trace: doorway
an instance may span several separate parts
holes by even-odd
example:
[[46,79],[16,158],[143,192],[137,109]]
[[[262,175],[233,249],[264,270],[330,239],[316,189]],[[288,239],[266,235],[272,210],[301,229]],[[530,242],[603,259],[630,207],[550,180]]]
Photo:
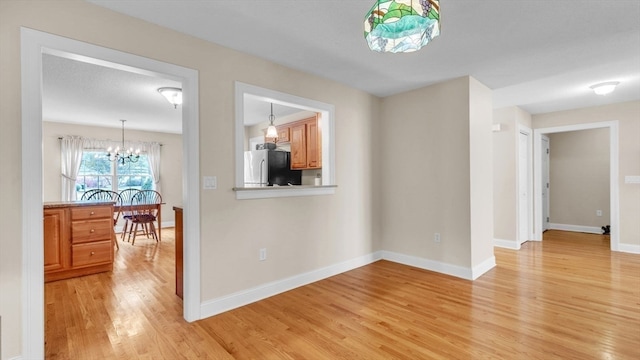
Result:
[[547,134],[572,131],[603,128],[609,129],[609,149],[610,165],[609,169],[610,197],[610,221],[611,225],[610,240],[610,249],[613,251],[619,251],[619,205],[618,160],[618,134],[619,128],[618,121],[610,121],[606,122],[599,122],[534,129],[534,178],[535,208],[535,227],[534,234],[535,240],[542,240],[543,226],[543,178],[542,174],[543,170],[543,158],[542,154],[543,140],[543,136]]
[[22,276],[22,357],[27,358],[44,358],[44,289],[43,258],[43,226],[41,217],[29,215],[42,213],[42,57],[44,53],[87,61],[94,58],[99,65],[118,63],[117,67],[127,71],[140,71],[162,77],[167,77],[182,82],[184,100],[182,108],[183,128],[183,207],[185,215],[184,228],[184,318],[188,321],[200,320],[200,275],[199,192],[198,73],[194,70],[38,31],[21,27],[22,110]]

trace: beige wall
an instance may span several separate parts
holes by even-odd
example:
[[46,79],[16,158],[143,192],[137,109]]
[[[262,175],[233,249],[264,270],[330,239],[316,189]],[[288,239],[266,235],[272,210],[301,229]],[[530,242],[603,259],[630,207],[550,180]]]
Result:
[[619,124],[619,179],[618,184],[619,188],[620,228],[620,245],[626,244],[636,246],[640,246],[640,194],[640,184],[624,184],[624,177],[631,175],[640,175],[640,101],[633,101],[624,103],[543,114],[532,116],[534,128],[544,128],[557,126],[617,120]]
[[[610,186],[610,162],[609,129],[592,129],[549,134],[550,152],[550,223],[581,226],[598,227],[610,224]],[[596,210],[602,210],[602,217],[596,216]]]
[[[42,130],[43,166],[43,201],[61,201],[60,152],[60,142],[58,138],[67,135],[74,135],[101,140],[118,140],[121,136],[121,129],[117,128],[86,126],[49,122],[44,121]],[[162,144],[161,153],[160,175],[161,179],[161,193],[166,204],[162,210],[162,222],[170,225],[174,220],[173,206],[180,206],[182,202],[182,136],[178,134],[126,130],[126,137],[127,141],[158,142]]]
[[508,107],[493,110],[493,124],[501,124],[500,131],[493,132],[493,171],[494,177],[493,181],[494,221],[494,239],[514,242],[514,246],[518,239],[517,208],[517,172],[519,159],[518,154],[518,144],[519,124],[531,129],[531,115],[517,107]]
[[[469,268],[472,264],[472,241],[477,242],[478,248],[473,245],[473,266],[492,256],[492,232],[486,230],[492,227],[491,192],[491,96],[488,90],[472,78],[464,77],[455,80],[384,98],[382,102],[379,137],[385,140],[379,144],[380,186],[376,194],[381,223],[380,230],[383,248],[393,252],[415,256],[447,264]],[[480,161],[471,168],[471,151],[475,151],[488,158]],[[477,181],[479,186],[484,188],[485,195],[474,194],[477,190],[470,185],[472,180]],[[441,243],[434,243],[434,233],[441,233]],[[488,221],[488,226],[480,225],[480,221]],[[480,169],[486,166],[489,170],[483,173]],[[478,231],[472,239],[471,231]],[[478,210],[484,210],[485,214],[479,214]]]
[[[2,168],[15,170],[1,176],[0,196],[3,206],[0,212],[0,226],[3,230],[0,245],[0,314],[2,318],[2,359],[18,356],[21,351],[21,283],[21,268],[21,190],[20,161],[21,137],[20,26],[26,27],[194,69],[199,72],[200,120],[200,174],[218,176],[218,189],[200,193],[201,229],[201,298],[205,301],[352,259],[378,250],[372,241],[372,161],[371,154],[372,124],[376,123],[378,98],[325,79],[296,71],[98,7],[83,1],[0,1],[0,76],[2,83],[0,101],[0,143]],[[336,184],[336,195],[238,201],[232,189],[234,185],[234,80],[335,105]],[[258,248],[268,248],[268,261],[258,261]],[[32,146],[39,146],[41,139],[34,138]],[[287,229],[283,231],[267,231],[266,228]]]

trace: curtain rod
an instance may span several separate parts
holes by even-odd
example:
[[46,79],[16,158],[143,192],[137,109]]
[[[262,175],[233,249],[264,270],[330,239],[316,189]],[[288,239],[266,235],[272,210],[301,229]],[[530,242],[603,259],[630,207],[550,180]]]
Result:
[[[64,138],[59,136],[58,139],[58,140],[62,140]],[[161,146],[163,146],[163,144],[161,143],[158,144]]]

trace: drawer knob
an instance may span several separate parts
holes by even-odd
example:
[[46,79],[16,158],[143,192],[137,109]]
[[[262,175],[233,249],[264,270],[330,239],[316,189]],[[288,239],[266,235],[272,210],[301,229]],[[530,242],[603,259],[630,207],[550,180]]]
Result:
[[91,210],[90,215],[94,215],[95,213],[96,212],[92,211]]
[[93,251],[89,254],[94,255],[96,253]]
[[96,231],[94,229],[90,229],[90,233],[94,233]]

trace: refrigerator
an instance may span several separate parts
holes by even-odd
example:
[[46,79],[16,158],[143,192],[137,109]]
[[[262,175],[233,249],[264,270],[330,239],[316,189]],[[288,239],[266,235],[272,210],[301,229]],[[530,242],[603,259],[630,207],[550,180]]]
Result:
[[278,150],[264,150],[244,151],[244,187],[251,187],[300,185],[301,185],[302,170],[290,170],[290,152]]

